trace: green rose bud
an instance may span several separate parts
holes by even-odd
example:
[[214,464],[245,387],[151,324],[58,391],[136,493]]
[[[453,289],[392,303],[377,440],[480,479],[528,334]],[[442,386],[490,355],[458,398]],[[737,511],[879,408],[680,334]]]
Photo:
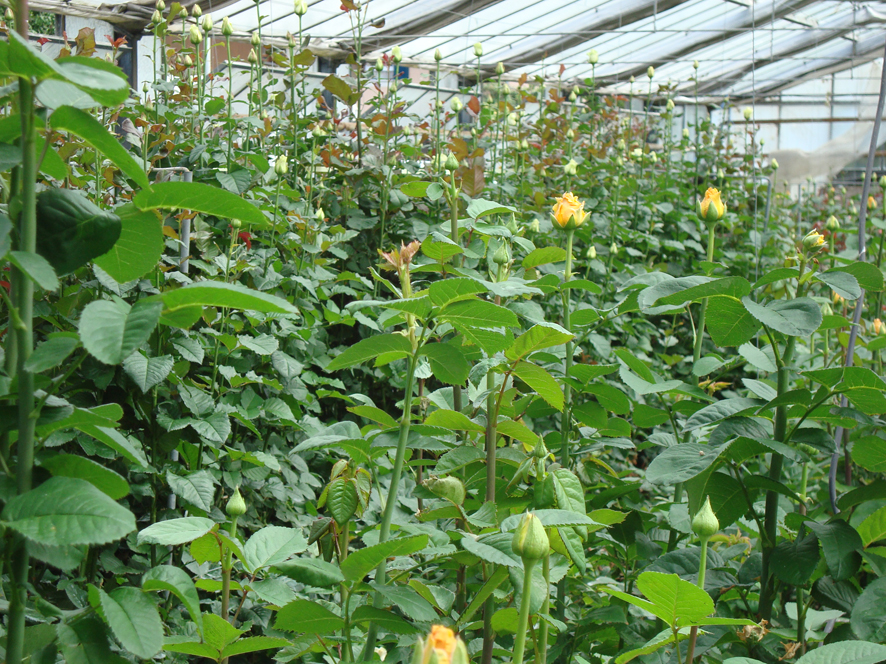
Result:
[[840,230],[840,224],[838,219],[833,214],[826,220],[826,229],[831,232],[835,232]]
[[457,505],[463,505],[466,495],[465,488],[461,481],[456,477],[449,476],[442,478],[431,477],[423,482],[424,486],[435,495],[451,502]]
[[275,173],[279,176],[284,176],[289,173],[288,160],[286,155],[280,155],[275,162],[274,167]]
[[483,48],[482,43],[479,42],[475,43],[473,47],[473,51],[474,55],[478,58],[482,57],[483,53]]
[[502,62],[498,62],[496,66],[495,73],[500,76],[504,74],[505,70],[504,66]]
[[443,58],[442,52],[441,52],[439,48],[437,48],[436,50],[435,48],[434,58],[436,62],[440,62]]
[[589,51],[587,59],[589,64],[595,65],[599,62],[599,57],[598,53],[595,49],[591,49],[593,50]]
[[194,45],[199,45],[203,40],[203,36],[201,31],[199,27],[195,25],[191,25],[189,32],[189,36],[190,42]]
[[392,50],[392,58],[395,63],[399,64],[403,58],[401,50],[399,46],[394,46]]
[[231,22],[227,16],[222,19],[222,26],[221,31],[223,36],[229,37],[233,34],[234,30]]
[[705,503],[693,519],[691,525],[693,532],[703,541],[707,541],[720,530],[720,524],[710,504],[710,496],[705,499]]
[[250,42],[253,47],[259,47],[261,43],[259,35],[257,32],[253,32],[251,36]]
[[519,525],[515,531],[512,543],[512,551],[522,558],[524,565],[528,562],[535,562],[544,558],[550,551],[549,539],[541,522],[533,513],[524,513]]
[[210,15],[206,14],[203,18],[201,24],[203,31],[207,33],[211,32],[214,26],[214,23]]
[[492,256],[492,262],[497,265],[504,265],[508,263],[510,259],[510,256],[507,245],[506,243],[502,243]]
[[241,516],[246,513],[247,509],[245,501],[239,491],[239,487],[237,487],[226,505],[225,509],[228,516],[237,517]]
[[304,16],[308,10],[308,6],[306,0],[295,0],[294,5],[294,13],[298,16]]
[[450,152],[444,163],[444,168],[448,171],[453,171],[459,168],[459,162],[457,158]]

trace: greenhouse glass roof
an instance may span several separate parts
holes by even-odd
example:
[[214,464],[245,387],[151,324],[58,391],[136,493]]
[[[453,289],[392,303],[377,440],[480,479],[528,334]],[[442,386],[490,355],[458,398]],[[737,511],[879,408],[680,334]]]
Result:
[[[833,0],[550,0],[371,0],[365,4],[368,23],[363,34],[363,56],[372,60],[399,44],[407,66],[432,63],[437,48],[443,56],[442,66],[473,77],[477,61],[473,54],[473,43],[483,43],[481,75],[493,75],[496,63],[503,62],[509,78],[542,76],[551,81],[580,82],[593,76],[600,87],[616,92],[647,92],[646,67],[656,66],[656,84],[673,80],[680,94],[695,95],[693,62],[699,61],[697,94],[711,98],[763,98],[809,80],[852,68],[880,57],[886,45],[886,3]],[[291,0],[261,0],[257,13],[254,0],[218,0],[199,3],[218,21],[228,15],[238,32],[256,31],[260,12],[263,38],[274,40],[298,33],[299,23]],[[301,28],[317,46],[343,55],[354,49],[353,13],[344,11],[341,0],[311,0]],[[123,3],[35,0],[33,8],[66,13],[86,12],[135,31],[148,22],[154,0]],[[588,63],[587,53],[596,48],[600,60],[595,67]]]

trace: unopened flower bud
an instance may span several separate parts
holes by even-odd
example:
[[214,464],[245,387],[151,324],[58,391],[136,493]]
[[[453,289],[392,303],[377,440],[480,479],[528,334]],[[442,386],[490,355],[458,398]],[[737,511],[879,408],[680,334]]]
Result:
[[214,26],[213,20],[209,14],[203,16],[201,23],[201,27],[205,33],[210,33]]
[[150,88],[147,82],[145,82],[142,87],[142,90],[144,94],[147,94],[149,92]]
[[694,517],[691,523],[692,530],[702,541],[706,541],[719,531],[720,525],[718,520],[710,504],[710,497],[707,495],[704,505]]
[[817,253],[825,243],[824,236],[815,230],[811,230],[802,240],[802,246],[804,250]]
[[151,21],[154,26],[159,25],[162,21],[162,16],[160,11],[155,9],[152,15]]
[[507,244],[503,242],[495,252],[492,257],[492,262],[497,265],[502,265],[507,264],[510,260],[510,255]]
[[261,43],[259,34],[257,32],[253,32],[251,35],[250,44],[255,48],[259,47]]
[[158,0],[156,4],[156,8],[161,12],[165,11],[166,7],[164,0]]
[[613,242],[610,247],[610,252],[613,256],[618,254],[619,249],[618,245],[614,242]]
[[873,322],[873,329],[875,334],[878,335],[882,334],[884,330],[884,326],[882,320],[879,318],[875,318]]
[[674,103],[673,99],[668,99],[666,106],[666,110],[669,112],[673,111],[675,107],[675,103]]
[[203,40],[203,35],[200,29],[197,25],[191,25],[189,32],[189,38],[190,42],[194,45],[199,45]]
[[564,166],[564,172],[566,175],[575,176],[577,173],[577,168],[578,164],[574,159],[570,159]]
[[258,63],[258,58],[254,49],[251,49],[248,55],[247,59],[250,64],[254,65]]
[[436,103],[436,109],[439,111],[444,109],[445,107],[444,102],[441,100],[437,100]]
[[529,230],[533,232],[539,232],[540,228],[540,222],[538,218],[535,218],[529,225]]
[[450,107],[453,112],[458,113],[464,108],[463,103],[459,97],[455,96],[450,102]]
[[443,58],[442,52],[438,47],[436,50],[435,48],[434,58],[436,62],[440,62]]
[[193,67],[194,63],[190,55],[186,55],[183,61],[185,66],[189,68]]
[[235,517],[239,517],[246,513],[247,509],[245,501],[239,491],[239,487],[236,487],[231,497],[228,501],[225,509],[228,516]]
[[482,57],[483,53],[483,48],[482,43],[478,42],[474,44],[473,49],[474,56],[478,58]]
[[836,216],[832,215],[826,220],[826,229],[832,233],[840,230],[840,225],[839,221]]
[[226,37],[230,37],[234,31],[231,21],[228,17],[224,17],[222,21],[222,25],[221,30],[222,35]]
[[877,207],[877,203],[876,199],[872,196],[869,196],[867,202],[867,209],[870,211],[875,210]]
[[654,77],[655,71],[654,67],[650,66],[647,69],[647,75],[650,80]]
[[694,60],[693,64],[693,68],[697,71],[700,65],[700,64],[698,60]]
[[516,113],[509,113],[507,117],[508,126],[517,126],[518,122],[518,117]]
[[880,177],[879,182],[880,187],[886,189],[886,174],[885,174]]
[[321,222],[325,220],[325,213],[323,209],[318,207],[316,211],[314,216],[317,221],[321,221]]
[[495,69],[495,73],[500,76],[504,74],[505,70],[504,66],[502,62],[498,62]]
[[586,253],[586,255],[587,259],[592,260],[596,259],[597,255],[596,247],[592,244],[588,249]]
[[289,170],[288,163],[288,159],[286,155],[280,155],[276,160],[274,166],[275,173],[279,176],[284,176],[288,174]]
[[194,4],[191,11],[191,15],[195,18],[200,18],[202,15],[202,9],[199,4]]
[[541,522],[533,513],[525,513],[515,531],[512,543],[512,551],[521,557],[524,563],[535,562],[544,558],[550,551],[549,539]]
[[746,121],[750,121],[753,115],[753,111],[752,108],[748,107],[743,110],[743,116],[745,120]]
[[377,59],[374,66],[377,72],[382,72],[384,68],[384,66],[383,62],[381,58],[377,58]]
[[574,131],[571,127],[568,131],[567,129],[566,138],[572,141],[575,137],[575,133]]
[[779,166],[777,160],[773,157],[770,162],[770,164],[773,170],[778,170]]
[[294,5],[294,13],[298,16],[304,16],[308,10],[308,6],[306,0],[295,0]]
[[588,63],[592,65],[596,65],[599,60],[599,55],[595,48],[589,51],[587,58]]
[[431,477],[423,482],[424,486],[435,495],[450,501],[456,505],[463,505],[466,495],[464,486],[458,478],[451,476],[442,478]]
[[403,58],[401,50],[399,46],[394,46],[392,50],[392,59],[397,65],[401,62]]
[[522,150],[527,150],[529,149],[529,145],[528,140],[524,138],[525,139],[521,139],[520,146]]
[[453,153],[449,153],[444,163],[444,168],[448,171],[453,171],[459,168],[459,161]]

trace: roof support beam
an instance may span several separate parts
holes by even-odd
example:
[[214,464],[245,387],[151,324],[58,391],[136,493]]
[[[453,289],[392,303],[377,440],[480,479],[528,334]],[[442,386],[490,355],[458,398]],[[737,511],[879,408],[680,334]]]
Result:
[[[738,99],[745,100],[760,99],[777,94],[787,89],[814,78],[818,78],[858,66],[876,59],[881,55],[886,37],[885,30],[858,42],[848,42],[818,58],[799,63],[790,69],[779,71],[779,81],[755,87],[751,81],[732,91],[730,96],[733,100]],[[766,72],[760,72],[763,76]]]
[[829,24],[821,24],[819,28],[803,32],[785,41],[777,49],[762,48],[753,54],[753,62],[714,71],[699,83],[699,94],[715,94],[720,91],[726,91],[746,75],[765,66],[806,51],[843,36],[857,28],[874,23],[886,23],[886,5],[881,3],[871,7],[865,7],[856,15],[851,15]]
[[[503,61],[506,72],[553,56],[594,39],[604,32],[611,31],[680,5],[685,0],[612,0],[603,5],[597,10],[563,23],[557,26],[558,36],[542,34],[522,40],[515,46],[519,49],[515,54],[512,48],[507,49],[509,57]],[[494,71],[495,63],[482,68],[487,75]],[[494,60],[494,53],[489,53],[490,63]]]
[[[386,49],[409,39],[413,39],[415,35],[426,35],[445,27],[471,14],[499,3],[503,0],[446,0],[433,3],[433,8],[428,7],[427,2],[414,2],[394,12],[386,17],[386,23],[391,25],[373,33],[371,32],[363,37],[362,49],[364,53]],[[352,39],[341,42],[352,46]],[[409,35],[405,40],[403,35]]]
[[688,36],[676,35],[659,40],[655,45],[632,54],[631,59],[639,64],[617,70],[617,64],[597,67],[597,81],[603,84],[628,79],[632,76],[639,76],[647,71],[648,66],[659,67],[696,51],[724,41],[724,35],[733,36],[752,29],[760,27],[813,3],[816,0],[777,0],[773,3],[759,1],[724,25],[718,25],[716,29],[702,30]]

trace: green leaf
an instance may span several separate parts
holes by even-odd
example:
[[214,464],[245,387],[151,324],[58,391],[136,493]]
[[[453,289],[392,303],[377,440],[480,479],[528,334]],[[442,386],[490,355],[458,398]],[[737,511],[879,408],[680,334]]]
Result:
[[527,269],[533,268],[541,265],[565,261],[566,257],[566,253],[565,249],[555,246],[538,248],[530,252],[522,261],[522,266]]
[[[584,497],[584,488],[576,475],[570,470],[563,468],[558,468],[551,472],[554,490],[554,495],[557,507],[561,510],[572,512],[582,515],[586,515],[586,507]],[[583,526],[578,526],[574,529],[582,539],[586,539],[588,529]]]
[[[66,664],[127,664],[127,660],[112,651],[106,635],[106,628],[97,617],[88,615],[79,619],[68,622],[59,622],[56,628],[61,659]],[[56,661],[54,657],[47,661]]]
[[511,311],[488,301],[475,299],[458,301],[446,306],[441,313],[439,318],[455,325],[478,328],[495,328],[517,326],[518,322],[517,316]]
[[498,214],[512,212],[517,212],[516,208],[483,199],[474,199],[469,204],[467,208],[467,215],[473,219],[478,219],[491,214]]
[[349,347],[325,367],[329,372],[363,363],[384,353],[401,353],[407,355],[412,354],[412,346],[410,342],[405,336],[396,334],[383,334],[364,339]]
[[558,382],[543,368],[525,361],[521,361],[513,368],[513,373],[543,398],[546,402],[559,411],[563,411],[564,403],[564,397]]
[[777,368],[773,360],[766,353],[749,343],[744,343],[738,350],[739,354],[753,366],[758,369],[768,372],[775,372]]
[[83,139],[93,148],[112,161],[120,170],[144,189],[150,189],[151,185],[143,167],[137,163],[130,153],[123,147],[118,138],[110,134],[105,127],[88,113],[69,106],[62,106],[54,111],[50,117],[50,126],[57,131],[64,131],[72,133]]
[[175,475],[171,470],[167,470],[166,479],[173,493],[181,499],[205,513],[212,511],[215,489],[212,475],[207,470],[195,471],[186,476]]
[[728,297],[727,296],[709,298],[707,311],[706,326],[714,343],[721,347],[740,346],[752,339],[761,326],[758,322],[739,300]]
[[861,564],[861,558],[858,552],[863,547],[861,538],[855,529],[844,521],[837,519],[827,524],[820,524],[814,521],[806,521],[805,524],[817,535],[822,547],[823,553],[832,577],[836,580],[841,580],[850,578],[857,572]]
[[854,462],[867,470],[877,473],[886,473],[886,440],[876,436],[866,436],[853,443],[851,455]]
[[421,354],[427,356],[434,376],[442,382],[451,385],[464,385],[468,378],[471,366],[460,347],[449,343],[430,343],[424,345],[421,350]]
[[664,449],[649,465],[646,472],[646,480],[652,484],[661,485],[671,485],[689,480],[703,472],[717,460],[724,449],[695,443],[684,443]]
[[420,551],[427,546],[428,535],[416,535],[404,538],[392,540],[360,549],[350,554],[341,564],[341,571],[347,581],[353,583],[361,580],[381,563],[389,557],[404,556]]
[[655,615],[663,619],[668,625],[681,626],[699,623],[714,612],[714,605],[708,593],[694,584],[679,578],[677,574],[667,574],[656,572],[642,572],[637,579],[637,587],[652,603],[656,607]]
[[510,546],[513,536],[509,534],[495,533],[478,539],[475,535],[467,534],[461,539],[460,544],[464,550],[487,562],[497,565],[522,570],[523,564],[520,558],[512,551]]
[[84,346],[89,353],[105,364],[114,365],[119,364],[147,340],[159,321],[162,305],[158,302],[147,299],[139,301],[132,307],[120,300],[101,300],[92,302],[85,307],[81,315],[79,326],[79,333]]
[[[591,518],[585,515],[583,511],[579,512],[562,509],[541,509],[533,511],[533,513],[545,527],[579,526],[589,526],[600,528],[600,524]],[[514,530],[519,524],[522,518],[522,514],[508,516],[501,524],[501,530],[505,532]],[[583,504],[579,507],[583,509]],[[583,503],[583,496],[581,502]]]
[[378,625],[383,630],[392,634],[417,634],[420,630],[402,618],[391,612],[386,610],[376,608],[370,605],[361,605],[351,614],[351,623],[358,623],[365,622]]
[[341,526],[350,521],[356,512],[358,505],[358,498],[356,484],[354,481],[342,477],[338,477],[331,481],[327,488],[327,496],[326,503],[330,513],[333,517],[336,523]]
[[438,615],[431,604],[417,593],[414,589],[407,586],[381,585],[376,583],[372,585],[384,597],[398,607],[404,615],[414,621],[425,622],[431,622],[436,620]]
[[843,641],[819,646],[796,661],[796,664],[878,664],[886,659],[886,646],[863,641]]
[[24,274],[42,289],[49,291],[53,291],[59,289],[59,282],[54,269],[44,257],[36,253],[21,251],[12,251],[7,254],[8,260]]
[[61,453],[47,458],[41,463],[42,467],[50,472],[53,476],[79,478],[87,481],[114,500],[120,500],[129,494],[130,487],[127,481],[119,474],[85,457]]
[[748,297],[743,297],[742,302],[747,310],[760,322],[772,329],[788,336],[800,336],[807,337],[812,335],[822,323],[821,307],[810,298],[802,297],[789,300],[776,300],[764,305],[756,303]]
[[159,522],[152,525],[139,532],[137,539],[139,543],[148,543],[169,546],[173,546],[188,543],[201,537],[215,528],[216,524],[211,519],[199,517],[182,517]]
[[154,184],[151,190],[142,190],[133,198],[133,202],[140,210],[167,209],[181,209],[213,215],[223,219],[239,219],[244,225],[251,225],[258,228],[269,228],[268,220],[259,208],[240,197],[224,189],[197,182],[183,182],[171,181]]
[[866,547],[873,543],[886,538],[886,507],[881,507],[873,513],[866,517],[858,527],[858,533],[862,540],[863,546]]
[[103,616],[108,623],[114,635],[125,649],[140,658],[145,659],[151,658],[161,650],[163,645],[163,626],[157,608],[152,600],[143,591],[133,587],[121,587],[114,590],[110,595],[99,588],[99,594]]
[[546,322],[537,324],[518,337],[510,347],[505,352],[505,356],[512,361],[522,360],[533,353],[546,348],[562,345],[574,338],[573,334],[556,324]]
[[471,420],[465,414],[453,410],[439,409],[432,412],[425,421],[426,425],[437,426],[456,431],[471,431],[477,433],[485,433],[485,427]]
[[[615,660],[615,664],[626,664],[636,658],[642,656],[647,655],[675,642],[675,635],[669,628],[648,641],[642,646],[620,654]],[[676,638],[681,641],[689,638],[689,634],[682,631],[678,633]]]
[[140,443],[135,438],[128,438],[113,428],[91,424],[76,424],[75,428],[98,440],[125,458],[143,468],[147,468],[149,464]]
[[828,270],[829,271],[815,274],[817,280],[829,286],[838,294],[842,297],[848,300],[854,300],[861,296],[862,292],[856,277],[846,271]]
[[307,550],[307,542],[299,530],[291,528],[276,526],[266,526],[251,536],[242,549],[247,562],[252,571],[282,563],[294,555]]
[[291,645],[291,642],[285,639],[267,636],[257,636],[251,637],[241,638],[222,649],[220,656],[226,659],[238,655],[272,649],[281,648]]
[[120,68],[114,64],[99,58],[93,58],[81,56],[68,56],[56,60],[58,71],[61,77],[81,90],[88,92],[91,97],[102,105],[108,107],[114,107],[123,103],[129,96],[130,89],[127,78]]
[[58,367],[79,345],[79,340],[76,334],[72,333],[65,334],[61,333],[57,336],[52,336],[39,346],[35,350],[25,363],[25,367],[28,371],[39,373]]
[[164,316],[175,311],[192,307],[222,307],[264,313],[289,314],[298,314],[298,309],[283,299],[272,295],[254,290],[236,283],[229,283],[214,281],[200,281],[177,289],[166,291],[160,296],[153,296],[147,300],[162,298]]
[[275,565],[275,569],[284,575],[308,586],[323,588],[329,588],[337,585],[345,580],[338,566],[317,558],[297,558]]
[[204,614],[204,643],[220,651],[234,642],[242,635],[243,631],[236,628],[223,618],[214,614]]
[[104,544],[123,538],[136,528],[134,515],[126,508],[117,503],[86,480],[68,477],[53,477],[36,488],[11,498],[2,512],[2,518],[7,526],[35,542],[52,546],[63,546]]
[[717,401],[695,412],[686,422],[683,428],[684,432],[690,431],[722,421],[746,411],[755,410],[765,404],[763,400],[741,397],[734,397]]
[[[886,641],[886,577],[882,577],[875,580],[866,587],[852,608],[851,621],[852,630],[859,639],[878,642]],[[884,648],[882,657],[886,658],[886,648]]]
[[353,90],[346,82],[334,75],[330,75],[323,79],[322,84],[324,88],[343,101],[345,104],[350,105],[356,101],[355,97],[359,94]]
[[142,277],[157,266],[163,251],[163,238],[162,223],[157,213],[153,211],[141,211],[130,203],[113,210],[120,219],[121,227],[120,236],[110,251],[96,258],[94,262],[119,283],[125,283]]
[[808,534],[800,540],[779,542],[773,551],[771,561],[771,569],[776,578],[786,583],[796,586],[801,586],[807,583],[817,567],[820,558],[818,538],[814,535]]
[[854,276],[859,284],[864,290],[872,292],[882,291],[884,288],[884,281],[883,274],[880,269],[876,265],[865,262],[857,261],[848,265],[835,268],[828,272],[845,272]]
[[142,578],[142,590],[149,591],[170,592],[178,598],[189,612],[192,621],[196,623],[199,633],[203,633],[203,622],[200,610],[200,602],[198,593],[193,581],[188,573],[181,568],[170,565],[160,565],[147,571]]
[[153,357],[149,358],[137,351],[127,357],[123,362],[124,370],[140,389],[145,394],[154,387],[164,381],[173,369],[174,361],[172,356]]
[[274,628],[283,631],[314,634],[329,634],[341,630],[344,626],[344,620],[319,604],[308,600],[300,599],[290,603],[278,610]]

